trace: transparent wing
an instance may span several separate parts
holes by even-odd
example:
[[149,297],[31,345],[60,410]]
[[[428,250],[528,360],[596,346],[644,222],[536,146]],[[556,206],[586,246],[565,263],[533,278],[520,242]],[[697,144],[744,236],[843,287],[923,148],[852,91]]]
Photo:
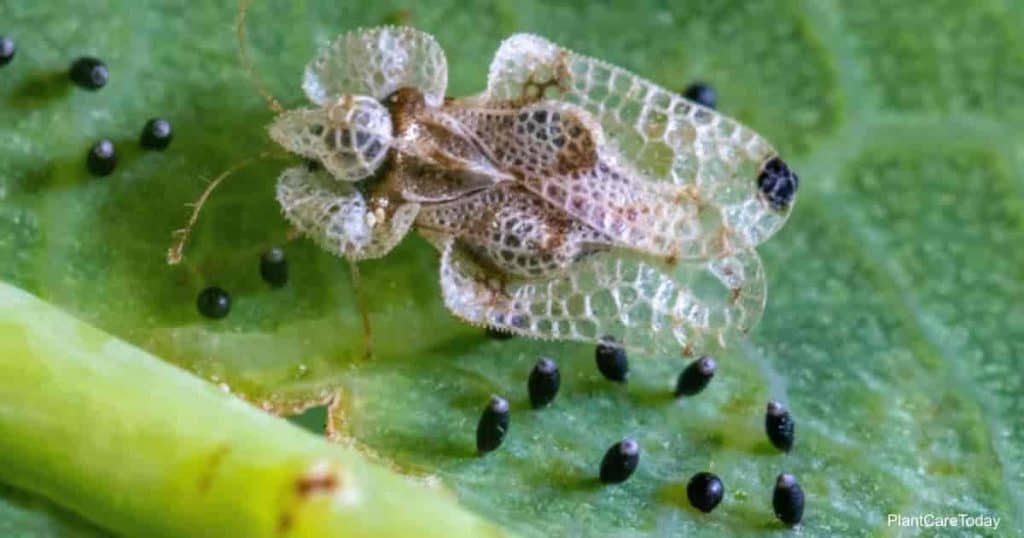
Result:
[[345,95],[367,95],[380,100],[402,87],[413,87],[422,92],[428,105],[438,106],[443,102],[447,83],[447,67],[444,52],[432,36],[409,27],[379,27],[352,31],[341,35],[333,42],[321,49],[304,71],[303,89],[311,101],[323,107]]
[[325,250],[350,260],[372,259],[384,256],[405,236],[414,220],[419,209],[419,204],[404,204],[394,208],[374,208],[372,202],[368,202],[361,193],[350,184],[334,181],[325,171],[310,171],[305,167],[294,167],[285,170],[278,179],[277,190],[277,199],[287,220]]
[[725,346],[730,336],[749,331],[758,322],[765,304],[765,282],[760,260],[752,249],[709,262],[671,266],[650,262],[620,251],[599,253],[577,263],[569,273],[546,281],[513,283],[495,281],[462,250],[454,238],[445,238],[439,246],[442,250],[441,283],[445,304],[456,315],[472,323],[490,326],[532,337],[597,343],[603,336],[614,336],[624,347],[652,353],[691,355],[714,345]]
[[560,210],[599,231],[622,246],[669,259],[706,259],[722,254],[729,244],[716,228],[705,234],[702,225],[702,206],[684,186],[648,181],[606,151],[601,128],[592,117],[578,106],[556,101],[543,101],[516,108],[488,109],[471,107],[451,112],[474,130],[473,135],[487,147],[500,168],[513,173],[519,183]]
[[500,102],[538,95],[577,104],[594,116],[603,129],[610,151],[626,166],[647,180],[689,187],[711,214],[702,218],[706,222],[717,222],[739,247],[752,247],[764,241],[778,230],[788,218],[797,186],[797,178],[776,155],[775,151],[762,137],[731,119],[687,100],[623,69],[564,49],[538,36],[518,34],[503,41],[491,64],[487,89],[482,101]]
[[474,260],[492,271],[513,278],[538,279],[561,273],[572,267],[576,260],[600,250],[607,250],[611,242],[601,233],[579,222],[566,217],[561,211],[519,186],[506,183],[445,203],[424,205],[416,220],[417,228],[457,237],[461,247],[471,254]]
[[335,178],[345,181],[356,181],[372,175],[383,161],[392,142],[392,123],[388,110],[372,98],[361,96],[354,97],[350,96],[324,108],[291,110],[279,115],[269,127],[270,137],[288,150],[302,156],[319,161]]

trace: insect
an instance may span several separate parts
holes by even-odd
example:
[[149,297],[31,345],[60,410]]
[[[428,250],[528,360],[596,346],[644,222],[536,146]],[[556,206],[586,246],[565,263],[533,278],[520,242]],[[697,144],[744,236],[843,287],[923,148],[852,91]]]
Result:
[[277,197],[287,221],[326,250],[353,262],[384,256],[414,229],[440,252],[440,283],[445,305],[456,316],[472,324],[537,338],[591,342],[609,341],[640,351],[692,353],[756,325],[765,303],[765,276],[755,249],[787,221],[798,180],[767,142],[742,125],[620,68],[577,54],[536,36],[519,33],[502,42],[492,62],[485,92],[465,98],[447,98],[447,60],[433,36],[407,27],[382,27],[348,32],[321,50],[305,70],[302,86],[313,106],[281,112],[269,127],[270,138],[290,152],[322,165],[287,168],[278,178]]

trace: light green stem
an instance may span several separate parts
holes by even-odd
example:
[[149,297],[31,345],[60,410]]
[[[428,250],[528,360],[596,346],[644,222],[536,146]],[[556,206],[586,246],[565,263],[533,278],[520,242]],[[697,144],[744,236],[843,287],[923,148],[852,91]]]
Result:
[[357,452],[332,444],[281,419],[269,415],[203,381],[127,343],[75,319],[27,293],[0,282],[0,480],[41,495],[123,536],[264,537],[504,536],[505,532],[460,507],[451,497],[418,484],[364,460]]

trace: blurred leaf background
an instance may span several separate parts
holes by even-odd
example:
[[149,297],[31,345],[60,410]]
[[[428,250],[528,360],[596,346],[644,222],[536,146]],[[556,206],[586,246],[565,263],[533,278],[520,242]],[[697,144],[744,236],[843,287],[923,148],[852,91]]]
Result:
[[[335,437],[408,474],[435,477],[466,505],[527,535],[782,535],[769,505],[775,474],[796,473],[809,497],[802,536],[900,534],[885,524],[888,513],[1001,516],[999,535],[1024,529],[1024,211],[1024,4],[1008,1],[818,1],[624,2],[463,1],[400,2],[256,1],[248,25],[255,68],[287,106],[302,105],[301,70],[318,46],[344,30],[382,24],[410,24],[435,35],[447,52],[452,96],[482,90],[490,58],[502,38],[519,30],[538,33],[572,49],[613,62],[675,90],[702,79],[719,91],[719,109],[768,136],[803,179],[792,221],[761,250],[769,277],[769,306],[760,328],[719,360],[719,375],[703,395],[677,404],[670,396],[679,358],[635,356],[629,387],[611,386],[596,373],[590,346],[491,339],[449,317],[439,300],[436,256],[424,241],[410,236],[391,257],[362,266],[376,335],[377,359],[362,361],[359,320],[345,264],[302,240],[286,245],[293,277],[285,289],[270,290],[258,277],[258,254],[288,231],[273,201],[273,181],[285,162],[252,165],[224,186],[206,209],[183,267],[170,268],[162,261],[170,236],[209,177],[268,145],[264,129],[271,117],[246,81],[236,58],[233,2],[23,1],[0,1],[0,32],[18,40],[18,56],[0,71],[0,277],[278,413],[304,415],[307,424],[330,420]],[[93,537],[107,534],[42,498],[0,488],[0,535],[16,537]],[[474,424],[490,393],[504,394],[513,403],[512,431],[504,447],[485,459],[473,456]],[[637,436],[644,450],[639,472],[621,487],[599,487],[593,479],[605,448],[625,435]],[[528,411],[525,377],[541,353],[560,362],[564,388],[552,409]],[[763,436],[763,407],[770,397],[788,402],[798,422],[796,449],[786,456],[775,452]],[[709,469],[723,477],[727,498],[710,517],[694,512],[685,499],[685,482],[693,473]],[[109,86],[94,94],[69,86],[64,76],[71,59],[96,54],[111,67]],[[117,171],[107,178],[91,178],[84,167],[86,149],[100,136],[114,139],[122,155]],[[194,305],[199,289],[217,283],[233,293],[233,312],[221,322],[202,319]],[[135,142],[143,123],[155,115],[170,119],[177,138],[164,153],[144,152]],[[317,407],[333,401],[330,417]]]

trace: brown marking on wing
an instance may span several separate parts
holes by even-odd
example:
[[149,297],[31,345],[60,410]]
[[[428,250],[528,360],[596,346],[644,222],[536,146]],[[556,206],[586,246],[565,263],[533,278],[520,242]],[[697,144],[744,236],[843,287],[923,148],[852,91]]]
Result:
[[556,171],[560,174],[569,174],[576,171],[593,168],[598,162],[597,144],[589,130],[582,126],[582,124],[577,125],[574,118],[564,128],[568,131],[579,128],[581,133],[575,137],[569,137],[559,153]]

